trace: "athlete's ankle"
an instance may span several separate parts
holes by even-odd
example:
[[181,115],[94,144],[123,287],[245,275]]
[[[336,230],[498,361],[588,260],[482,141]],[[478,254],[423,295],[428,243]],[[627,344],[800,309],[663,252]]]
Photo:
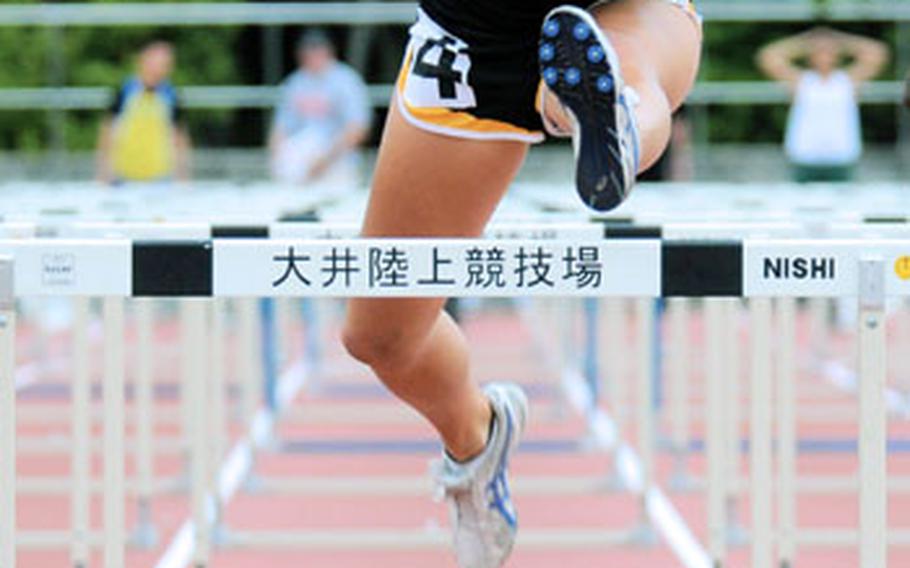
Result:
[[458,463],[468,463],[483,453],[487,446],[495,424],[495,416],[490,405],[486,403],[487,412],[481,415],[480,421],[475,424],[461,437],[446,440],[445,453],[449,458]]

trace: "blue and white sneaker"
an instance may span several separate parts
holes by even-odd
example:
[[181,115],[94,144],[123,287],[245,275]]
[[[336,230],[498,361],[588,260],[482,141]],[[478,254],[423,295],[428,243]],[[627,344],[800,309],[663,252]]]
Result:
[[578,195],[587,206],[598,211],[607,211],[620,205],[628,196],[635,181],[640,159],[640,138],[633,110],[638,103],[638,95],[623,83],[617,54],[591,15],[583,9],[572,6],[561,6],[552,10],[543,21],[539,46],[540,72],[545,85],[555,94],[576,123],[572,133],[576,159],[576,184]]
[[457,463],[446,455],[434,465],[436,480],[441,493],[450,503],[450,516],[454,534],[454,548],[459,568],[498,568],[503,565],[512,550],[517,532],[517,515],[510,496],[508,470],[510,452],[516,448],[527,421],[529,411],[527,398],[521,388],[513,384],[494,383],[483,388],[490,401],[494,416],[494,422],[487,446],[481,454],[468,463]]

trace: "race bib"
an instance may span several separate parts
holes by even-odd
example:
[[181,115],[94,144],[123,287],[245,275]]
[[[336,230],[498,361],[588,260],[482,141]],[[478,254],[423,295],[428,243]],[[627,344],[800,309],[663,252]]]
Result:
[[474,91],[467,81],[471,65],[467,43],[447,32],[420,10],[418,20],[411,28],[407,59],[409,63],[403,94],[408,105],[418,108],[470,108],[476,106],[476,99]]

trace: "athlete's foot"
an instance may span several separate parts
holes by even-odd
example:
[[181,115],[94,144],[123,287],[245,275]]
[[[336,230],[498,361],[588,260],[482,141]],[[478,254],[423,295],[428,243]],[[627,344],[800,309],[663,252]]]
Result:
[[549,131],[559,133],[567,130],[557,117],[561,109],[571,117],[570,131],[573,138],[576,160],[576,186],[580,198],[588,207],[600,211],[610,210],[621,204],[630,193],[638,171],[640,140],[633,109],[639,99],[631,88],[624,85],[616,52],[591,15],[584,10],[573,6],[563,6],[553,9],[543,22],[539,47],[540,72],[546,86],[557,98],[563,109],[541,108]]
[[493,410],[493,421],[487,446],[480,455],[465,463],[460,463],[445,455],[435,466],[436,481],[450,504],[451,520],[454,533],[454,548],[460,568],[500,568],[511,553],[517,532],[517,517],[510,495],[508,473],[510,452],[515,449],[526,424],[528,413],[527,397],[516,384],[491,384],[484,388]]

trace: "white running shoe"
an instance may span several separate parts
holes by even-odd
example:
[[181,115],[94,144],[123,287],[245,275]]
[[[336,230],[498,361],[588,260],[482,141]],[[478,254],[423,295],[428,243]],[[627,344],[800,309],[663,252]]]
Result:
[[[542,25],[539,48],[540,75],[550,91],[555,94],[574,123],[572,134],[576,160],[576,186],[579,197],[589,207],[598,211],[606,211],[617,207],[628,197],[635,182],[640,159],[640,138],[634,111],[639,101],[637,93],[623,82],[619,59],[608,38],[603,34],[592,16],[581,8],[566,5],[555,8],[547,16]],[[557,135],[564,134],[546,115],[542,107],[546,129]]]
[[508,476],[509,453],[515,449],[526,424],[529,411],[527,398],[521,388],[513,384],[493,383],[483,388],[490,401],[494,417],[494,421],[487,446],[481,454],[467,463],[457,463],[447,455],[434,465],[436,480],[439,488],[450,504],[450,516],[454,534],[454,547],[458,565],[462,568],[500,568],[511,553],[517,533],[517,515],[511,500]]

